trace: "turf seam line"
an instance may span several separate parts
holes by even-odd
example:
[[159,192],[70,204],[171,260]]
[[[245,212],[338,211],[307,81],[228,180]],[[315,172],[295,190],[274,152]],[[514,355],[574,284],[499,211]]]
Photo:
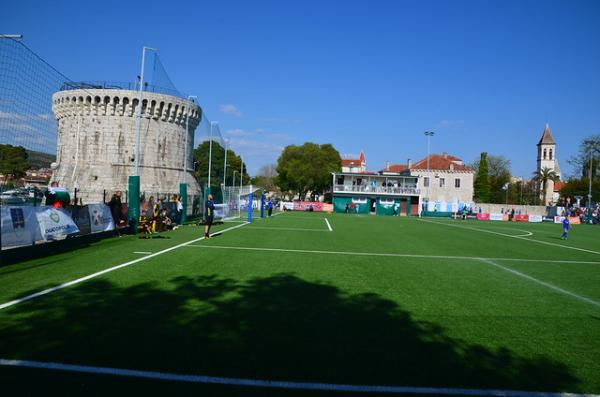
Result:
[[600,308],[600,303],[594,300],[574,293],[549,283],[543,281],[518,271],[501,265],[496,263],[493,260],[481,258],[482,262],[483,262],[501,269],[505,271],[521,277],[546,287],[555,291],[571,297],[576,299],[593,305]]
[[334,231],[333,230],[327,218],[324,218],[325,221],[330,232]]
[[485,389],[450,388],[373,385],[334,384],[330,383],[285,381],[222,377],[214,376],[181,374],[142,370],[125,369],[96,366],[92,366],[25,360],[0,359],[0,365],[5,366],[31,368],[72,372],[140,378],[182,382],[224,385],[266,388],[354,392],[373,393],[394,393],[452,395],[522,397],[600,397],[600,395],[556,392],[546,392],[515,390]]
[[328,230],[320,229],[297,228],[289,227],[267,227],[253,226],[249,226],[245,229],[256,229],[271,230],[275,230],[296,231],[302,231],[321,232],[328,232]]
[[[67,282],[61,284],[26,296],[4,303],[0,305],[0,311],[6,308],[53,292],[91,279],[96,277],[137,263],[177,249],[202,240],[206,237],[202,237],[200,238],[194,239],[146,256],[118,265],[105,269],[83,277]],[[212,234],[222,233],[239,228],[249,223],[244,223],[220,231]]]
[[142,251],[135,251],[132,253],[137,254],[152,254],[152,252]]
[[219,249],[246,250],[284,252],[297,253],[320,254],[342,255],[361,256],[373,256],[388,257],[411,258],[438,259],[471,260],[477,261],[482,260],[511,261],[523,262],[552,263],[592,264],[600,266],[600,262],[596,261],[559,260],[532,259],[512,258],[491,258],[479,257],[457,256],[424,255],[420,254],[381,253],[369,252],[337,251],[306,250],[277,248],[257,247],[224,246],[216,245],[199,245],[189,244],[188,247],[208,248]]
[[461,225],[449,224],[448,223],[431,221],[430,220],[418,219],[419,221],[424,222],[444,225],[454,227],[472,230],[490,233],[507,237],[520,239],[523,240],[542,244],[570,249],[600,255],[600,252],[589,250],[583,248],[575,247],[543,241],[532,239],[527,238],[523,236],[515,235],[510,235],[494,231],[470,227]]

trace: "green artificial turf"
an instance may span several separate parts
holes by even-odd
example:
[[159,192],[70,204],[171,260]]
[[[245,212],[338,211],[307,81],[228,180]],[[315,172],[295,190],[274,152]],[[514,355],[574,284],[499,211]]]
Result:
[[[21,359],[168,372],[259,379],[352,384],[445,387],[600,393],[600,228],[576,224],[568,241],[560,240],[561,225],[384,217],[313,213],[285,213],[269,219],[261,219],[207,240],[198,241],[38,298],[0,310],[0,358]],[[202,229],[188,225],[157,240],[141,240],[134,237],[111,238],[74,251],[0,268],[0,304],[144,256],[134,251],[157,252],[200,237]],[[0,367],[0,380],[23,387],[80,382],[84,394],[100,384],[158,393],[166,382],[64,373],[49,378],[47,371]],[[267,390],[182,384],[172,386],[182,394],[201,391],[217,395],[265,395]],[[239,224],[229,223],[214,228],[216,232]]]

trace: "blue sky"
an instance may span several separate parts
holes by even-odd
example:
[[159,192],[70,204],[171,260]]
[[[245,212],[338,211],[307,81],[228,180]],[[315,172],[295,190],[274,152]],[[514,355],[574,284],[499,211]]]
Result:
[[142,45],[156,47],[173,82],[182,91],[197,95],[210,120],[218,120],[222,132],[233,140],[233,148],[243,156],[253,174],[264,164],[274,163],[282,146],[306,142],[331,143],[343,154],[365,150],[370,170],[382,169],[386,161],[401,162],[423,158],[428,150],[423,131],[434,130],[431,152],[449,152],[470,163],[483,151],[511,159],[513,175],[529,176],[535,169],[536,145],[547,121],[558,144],[557,153],[563,173],[572,173],[566,161],[576,151],[581,139],[600,132],[600,1],[443,1],[421,2],[387,1],[285,1],[155,2],[151,1],[53,2],[25,1],[4,1],[0,15],[1,33],[23,33],[27,45],[73,80],[132,81],[139,72]]

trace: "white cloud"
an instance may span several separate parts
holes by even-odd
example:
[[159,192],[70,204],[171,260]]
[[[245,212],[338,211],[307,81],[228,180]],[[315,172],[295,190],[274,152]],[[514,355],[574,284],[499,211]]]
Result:
[[234,116],[238,117],[242,116],[242,114],[236,106],[231,104],[222,104],[220,107],[221,112],[228,114],[234,115]]

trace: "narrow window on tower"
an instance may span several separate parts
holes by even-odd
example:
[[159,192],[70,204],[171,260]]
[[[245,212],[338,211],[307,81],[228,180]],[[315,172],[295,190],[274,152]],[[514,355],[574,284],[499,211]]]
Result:
[[543,159],[546,160],[547,156],[547,149],[544,149],[543,152]]
[[553,158],[553,149],[549,149],[549,160],[552,160]]

